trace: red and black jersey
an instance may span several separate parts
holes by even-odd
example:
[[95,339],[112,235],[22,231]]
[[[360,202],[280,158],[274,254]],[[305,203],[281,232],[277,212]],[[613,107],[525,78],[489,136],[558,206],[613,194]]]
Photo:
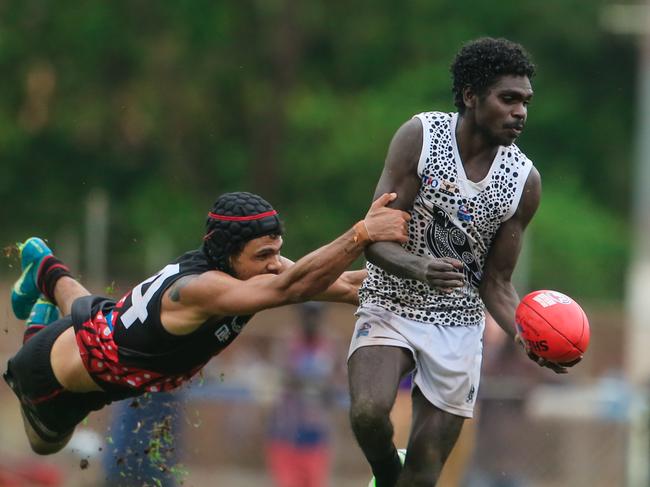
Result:
[[94,296],[79,299],[73,304],[72,316],[83,361],[92,377],[107,391],[125,392],[132,395],[147,391],[171,390],[200,370],[210,359],[228,346],[239,334],[252,315],[223,317],[216,319],[209,319],[193,332],[186,335],[171,335],[163,326],[160,319],[161,303],[164,292],[181,277],[213,270],[202,251],[196,250],[187,253],[163,268],[160,272],[139,284],[117,302]]

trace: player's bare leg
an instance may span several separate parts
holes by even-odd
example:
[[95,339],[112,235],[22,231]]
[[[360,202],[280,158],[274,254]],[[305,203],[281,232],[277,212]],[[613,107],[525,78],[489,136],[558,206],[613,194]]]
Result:
[[83,285],[73,278],[68,276],[62,276],[56,283],[54,287],[54,295],[55,301],[62,315],[70,315],[72,304],[77,298],[89,295],[91,294]]
[[465,418],[443,411],[432,404],[423,396],[419,388],[415,387],[412,394],[413,406],[413,419],[405,464],[396,487],[434,487],[440,475],[442,468],[458,438]]
[[393,426],[390,420],[390,412],[395,401],[400,380],[414,365],[411,353],[404,348],[388,346],[368,346],[357,349],[350,358],[348,364],[351,402],[350,417],[352,429],[361,448],[372,469],[376,487],[393,487],[402,467],[393,440]]

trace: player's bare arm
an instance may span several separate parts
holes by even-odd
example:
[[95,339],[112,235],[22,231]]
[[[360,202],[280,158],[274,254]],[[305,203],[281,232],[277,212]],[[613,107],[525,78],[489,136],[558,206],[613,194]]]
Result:
[[519,302],[519,297],[511,281],[512,276],[523,242],[523,236],[525,229],[535,213],[539,205],[541,194],[541,179],[538,171],[533,166],[528,177],[517,209],[511,218],[502,223],[496,234],[485,263],[481,284],[479,289],[480,295],[487,309],[498,324],[513,339],[516,333],[514,320],[516,307]]
[[265,274],[241,280],[219,271],[212,271],[199,275],[196,279],[188,280],[180,292],[179,306],[172,301],[172,292],[167,292],[163,300],[162,321],[171,333],[189,333],[211,316],[247,315],[268,308],[304,301],[326,290],[359,255],[370,242],[390,240],[405,242],[407,238],[406,224],[410,217],[407,213],[385,207],[388,203],[396,198],[395,193],[383,195],[374,202],[364,220],[332,242],[298,260],[295,264],[279,274]]
[[[317,301],[336,302],[350,304],[355,306],[359,304],[358,290],[364,280],[367,276],[367,271],[364,269],[343,272],[339,278],[323,292],[316,295],[310,299]],[[285,271],[296,263],[282,255],[280,259],[282,267],[280,273]]]
[[[501,225],[496,235],[485,263],[484,271],[479,291],[484,304],[497,323],[511,338],[515,338],[516,333],[515,324],[515,311],[520,299],[511,281],[512,276],[523,242],[523,236],[525,229],[537,210],[541,196],[541,179],[537,170],[533,166],[526,182],[521,199],[515,214]],[[552,369],[557,373],[567,373],[566,367],[543,360],[527,351],[530,358],[541,365]],[[575,364],[563,364],[569,366]]]
[[[397,131],[390,144],[384,168],[375,191],[375,198],[386,192],[396,192],[399,196],[389,206],[406,211],[411,211],[421,183],[418,177],[417,170],[422,144],[422,125],[418,118],[414,118],[403,124]],[[377,242],[369,246],[365,252],[366,258],[372,263],[392,274],[402,278],[415,279],[435,287],[450,288],[463,286],[462,262],[454,259],[429,259],[414,255],[395,242]]]
[[313,299],[319,301],[338,302],[345,303],[357,306],[359,303],[358,289],[363,281],[367,276],[367,271],[363,268],[362,270],[346,271],[330,286],[322,293],[317,294]]

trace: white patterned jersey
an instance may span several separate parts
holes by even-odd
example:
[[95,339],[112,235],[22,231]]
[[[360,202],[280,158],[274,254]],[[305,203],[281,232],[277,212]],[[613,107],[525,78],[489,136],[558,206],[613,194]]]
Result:
[[478,290],[487,253],[500,225],[514,214],[533,163],[514,145],[499,148],[486,177],[478,183],[467,179],[458,149],[455,135],[458,113],[427,112],[416,115],[423,127],[423,144],[417,170],[421,185],[415,200],[409,224],[409,241],[402,246],[414,255],[437,258],[452,257],[464,263],[465,286],[447,294],[416,280],[399,278],[370,263],[367,264],[368,276],[360,290],[360,304],[376,304],[403,317],[419,322],[455,326],[480,324],[484,318],[483,306]]

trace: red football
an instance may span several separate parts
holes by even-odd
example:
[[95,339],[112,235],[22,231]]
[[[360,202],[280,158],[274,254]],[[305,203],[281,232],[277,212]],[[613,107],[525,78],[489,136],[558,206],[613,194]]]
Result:
[[559,363],[569,362],[583,355],[587,349],[590,337],[590,330],[587,316],[579,305],[571,298],[559,292],[550,290],[539,290],[530,293],[523,298],[516,309],[516,324],[519,335],[524,339],[532,352],[539,356],[551,361]]

